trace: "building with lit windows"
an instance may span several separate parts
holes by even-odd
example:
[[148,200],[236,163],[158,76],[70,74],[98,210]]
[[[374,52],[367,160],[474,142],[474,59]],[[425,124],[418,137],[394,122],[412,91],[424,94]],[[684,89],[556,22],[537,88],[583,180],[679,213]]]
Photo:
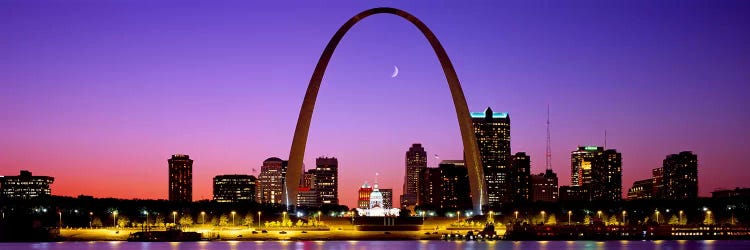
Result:
[[532,189],[531,200],[536,202],[540,201],[545,202],[555,202],[559,199],[558,188],[558,178],[556,173],[555,173],[550,169],[548,169],[543,173],[531,176],[531,183]]
[[483,112],[471,112],[470,114],[480,154],[488,200],[488,207],[498,207],[505,202],[511,201],[515,193],[511,182],[512,175],[511,171],[510,118],[508,113],[502,113],[494,112],[489,107]]
[[[512,156],[511,180],[510,181],[512,188],[508,189],[513,195],[512,202],[519,203],[529,201],[531,197],[531,187],[532,189],[530,169],[531,163],[530,157],[524,152],[519,152]],[[557,178],[555,174],[555,192],[556,194],[557,182]]]
[[583,186],[559,186],[559,201],[573,202],[586,201],[590,201],[590,194],[589,189]]
[[442,181],[440,186],[441,194],[440,208],[451,209],[471,209],[472,207],[470,189],[468,175],[468,171],[463,160],[444,160],[439,165],[440,172]]
[[440,195],[441,191],[441,181],[442,181],[439,168],[431,168],[427,167],[423,173],[422,182],[422,189],[421,187],[422,196],[421,205],[429,205],[437,207],[439,205],[441,197]]
[[283,190],[285,187],[285,176],[286,170],[285,162],[279,158],[275,157],[272,157],[265,160],[262,165],[260,173],[258,177],[258,181],[256,198],[259,203],[272,203],[277,204],[286,203],[283,199]]
[[370,200],[370,193],[371,195],[373,188],[366,182],[359,188],[358,193],[358,203],[357,207],[361,209],[364,209],[369,208]]
[[168,160],[169,168],[169,201],[192,202],[192,170],[193,160],[189,159],[189,155],[179,154],[175,154]]
[[47,176],[33,176],[31,172],[26,170],[21,170],[19,176],[0,176],[0,196],[4,199],[31,199],[42,196],[50,196],[51,194],[50,184],[54,183],[54,178]]
[[385,209],[389,209],[394,208],[393,205],[393,189],[380,189],[380,191],[383,197],[383,201],[384,207]]
[[338,192],[338,160],[334,157],[320,157],[316,159],[316,167],[313,172],[314,176],[314,184],[313,189],[318,192],[321,204],[332,204],[339,205]]
[[653,179],[649,178],[650,179],[639,180],[634,182],[632,187],[628,191],[627,198],[631,200],[652,199],[654,194],[653,189]]
[[427,154],[421,144],[415,143],[409,149],[406,153],[405,160],[405,174],[403,186],[403,194],[400,199],[401,207],[405,208],[414,206],[420,204],[420,198],[424,198],[422,190],[422,178],[423,173],[427,167]]
[[696,155],[689,151],[684,151],[677,154],[668,155],[664,160],[662,169],[663,173],[662,178],[662,198],[670,200],[693,200],[698,198],[698,164],[697,155]]
[[213,182],[213,199],[217,202],[254,202],[256,197],[256,177],[251,175],[219,175],[214,177]]
[[357,212],[359,216],[377,217],[390,216],[398,217],[401,209],[387,207],[385,206],[383,194],[380,191],[378,183],[377,178],[371,189],[372,190],[368,196],[369,200],[368,206],[365,208],[356,208]]
[[589,200],[606,201],[614,201],[621,200],[622,196],[622,163],[621,154],[613,149],[604,150],[604,147],[588,146],[581,146],[576,151],[571,152],[571,186],[579,186],[587,189],[590,196]]
[[297,197],[297,206],[302,207],[319,207],[321,204],[321,199],[318,194],[317,190],[313,189],[309,187],[299,187]]

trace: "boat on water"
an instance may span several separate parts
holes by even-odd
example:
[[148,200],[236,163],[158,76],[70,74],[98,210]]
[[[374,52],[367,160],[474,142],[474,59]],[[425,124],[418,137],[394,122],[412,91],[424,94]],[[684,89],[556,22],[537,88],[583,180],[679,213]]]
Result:
[[202,240],[202,235],[197,232],[185,232],[179,229],[172,229],[164,231],[145,231],[132,233],[128,238],[128,241],[145,242],[166,242],[189,241],[198,241]]

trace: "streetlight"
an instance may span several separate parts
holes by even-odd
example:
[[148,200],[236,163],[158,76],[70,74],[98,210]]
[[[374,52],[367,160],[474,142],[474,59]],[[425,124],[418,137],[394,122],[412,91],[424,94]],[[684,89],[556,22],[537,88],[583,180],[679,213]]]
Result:
[[236,212],[235,211],[231,211],[233,226],[235,226],[235,216]]
[[285,210],[282,214],[283,216],[282,221],[282,225],[285,225],[286,223],[286,216],[287,212]]
[[259,211],[257,212],[258,216],[258,228],[262,227],[261,226],[261,211]]
[[[706,217],[707,219],[711,218],[711,211],[710,210],[706,210]],[[711,224],[713,224],[712,222]]]
[[318,217],[318,222],[319,224],[322,220],[322,212],[320,211],[318,211],[318,215],[319,219]]
[[597,214],[600,220],[602,220],[602,212],[600,209],[598,212],[597,210]]
[[147,230],[148,228],[148,220],[149,222],[148,217],[149,213],[146,211],[142,212],[146,215],[146,220],[144,224],[144,226]]
[[623,210],[622,213],[622,224],[625,225],[625,221],[626,211]]
[[731,216],[730,225],[734,225],[734,210],[733,212],[732,207],[727,208],[730,210],[731,214]]
[[58,211],[59,217],[59,227],[61,230],[62,226],[62,212],[60,211]]
[[682,224],[683,211],[681,210],[680,209],[679,214],[678,224]]
[[113,225],[116,229],[117,226],[116,219],[118,213],[119,212],[115,211],[113,213]]
[[92,218],[93,212],[89,212],[89,220],[90,228],[92,228]]
[[205,225],[205,211],[202,211],[201,214],[202,220],[202,224]]
[[516,222],[518,220],[518,216],[519,212],[518,211],[514,211],[515,218]]
[[656,223],[659,224],[659,215],[660,211],[659,213],[658,208],[655,212],[656,218]]
[[542,219],[542,224],[546,223],[545,222],[545,211],[541,211]]
[[461,212],[459,211],[457,211],[457,222],[460,223],[460,218]]
[[570,209],[568,212],[568,225],[571,225],[571,220],[572,212]]
[[177,212],[175,211],[172,212],[173,216],[173,223],[176,227],[176,218]]
[[424,223],[425,215],[425,211],[421,211],[420,214],[421,214],[423,223]]

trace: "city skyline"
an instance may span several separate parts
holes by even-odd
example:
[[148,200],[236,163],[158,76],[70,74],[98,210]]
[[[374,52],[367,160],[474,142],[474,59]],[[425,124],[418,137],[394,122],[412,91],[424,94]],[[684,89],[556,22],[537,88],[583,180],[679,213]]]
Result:
[[[4,56],[0,64],[0,81],[5,89],[0,95],[4,118],[0,135],[0,174],[11,175],[23,169],[41,175],[54,176],[53,195],[167,199],[165,157],[184,152],[193,159],[193,200],[210,199],[213,176],[226,174],[253,174],[269,156],[287,159],[297,113],[316,58],[334,30],[354,13],[373,6],[359,3],[330,9],[312,5],[291,11],[278,6],[265,6],[247,16],[253,4],[203,9],[196,6],[168,10],[164,4],[132,4],[123,9],[112,3],[78,9],[71,5],[36,6],[32,3],[5,3],[20,15],[2,15],[0,31],[11,36],[0,39]],[[713,189],[740,187],[749,176],[744,168],[749,136],[743,129],[750,119],[747,107],[749,54],[746,46],[750,33],[743,26],[748,17],[748,9],[725,6],[645,6],[620,9],[599,8],[577,9],[569,13],[561,9],[520,6],[518,15],[501,5],[483,7],[462,6],[415,6],[411,4],[395,4],[419,17],[434,31],[453,60],[471,112],[480,112],[489,106],[513,116],[511,153],[527,152],[531,158],[531,174],[544,171],[546,106],[551,105],[552,167],[563,185],[569,184],[570,152],[580,145],[604,146],[604,130],[608,131],[607,147],[622,153],[623,190],[627,190],[634,181],[648,178],[666,155],[689,150],[698,155],[700,196],[708,196]],[[423,143],[428,156],[438,154],[443,159],[461,159],[462,149],[452,104],[438,65],[428,45],[413,27],[394,17],[376,16],[364,21],[347,36],[331,62],[313,119],[305,163],[309,170],[317,157],[326,155],[340,159],[340,203],[355,207],[358,187],[375,172],[382,174],[381,186],[395,188],[394,195],[401,194],[404,150],[413,143]],[[393,64],[402,69],[398,77],[390,77]],[[147,9],[142,21],[129,15]],[[173,20],[161,21],[160,16],[175,14]],[[62,31],[50,29],[54,23],[67,28]],[[438,162],[427,156],[429,167],[436,167]],[[274,15],[274,21],[257,23]],[[653,14],[666,9],[667,15]]]

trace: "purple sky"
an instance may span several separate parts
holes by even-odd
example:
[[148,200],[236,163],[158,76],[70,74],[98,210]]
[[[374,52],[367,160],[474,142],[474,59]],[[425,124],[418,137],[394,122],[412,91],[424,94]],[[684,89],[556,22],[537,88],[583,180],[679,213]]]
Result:
[[[135,1],[1,1],[0,12],[0,175],[15,175],[22,169],[55,177],[53,195],[93,195],[98,197],[167,198],[167,159],[173,153],[186,153],[194,160],[194,199],[210,199],[213,175],[251,172],[272,155],[287,159],[296,119],[312,70],[329,38],[351,16],[370,7],[390,6],[404,9],[418,17],[433,30],[451,57],[472,111],[482,111],[488,106],[512,116],[512,152],[525,151],[532,156],[532,173],[544,171],[546,105],[551,105],[553,165],[563,185],[569,184],[570,152],[578,145],[603,144],[605,128],[608,132],[608,146],[623,153],[623,191],[631,187],[633,181],[649,177],[651,169],[659,166],[666,155],[689,149],[699,155],[700,194],[706,196],[715,188],[745,186],[750,175],[745,157],[750,154],[748,97],[750,88],[750,5],[747,1],[606,4],[510,4],[482,3],[458,4],[349,1],[322,4],[225,2],[220,4],[192,1],[150,3]],[[376,15],[362,21],[348,33],[336,51],[326,73],[313,117],[305,163],[313,167],[315,157],[325,155],[340,158],[340,194],[343,205],[356,205],[356,188],[379,171],[382,187],[392,187],[400,196],[404,170],[404,154],[412,142],[421,142],[430,155],[439,154],[441,159],[461,159],[462,148],[453,106],[439,63],[423,36],[406,21],[391,15]],[[401,70],[397,78],[390,78],[394,64]]]

